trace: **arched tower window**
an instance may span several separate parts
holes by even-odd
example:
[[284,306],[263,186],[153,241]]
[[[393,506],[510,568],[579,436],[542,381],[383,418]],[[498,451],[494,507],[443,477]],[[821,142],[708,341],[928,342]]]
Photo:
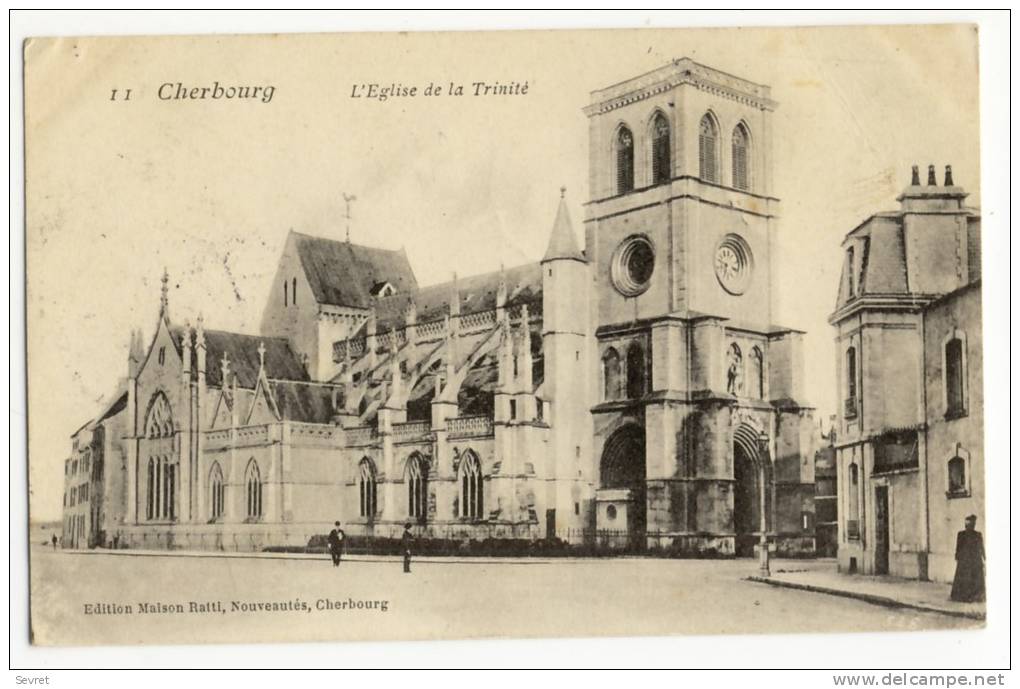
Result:
[[633,399],[638,399],[644,396],[646,390],[645,371],[645,358],[643,349],[639,343],[633,343],[629,348],[627,352],[626,370],[627,380],[627,397]]
[[288,283],[285,279],[283,283],[284,307],[288,306],[289,287]]
[[653,184],[669,183],[672,174],[671,167],[670,126],[665,114],[658,112],[653,120],[652,125],[652,176]]
[[712,116],[706,113],[700,121],[699,130],[699,176],[704,181],[718,183],[719,179],[718,150],[718,129]]
[[627,127],[621,127],[618,132],[614,143],[616,168],[616,193],[621,194],[634,190],[634,142],[632,133]]
[[293,277],[291,284],[291,301],[293,305],[296,305],[297,294],[296,283],[296,277]]
[[253,520],[261,518],[263,514],[263,507],[262,500],[263,486],[259,469],[257,464],[254,459],[250,459],[245,474],[246,498],[246,514],[248,519]]
[[483,486],[481,466],[477,456],[473,451],[467,450],[463,455],[458,470],[459,493],[458,498],[459,514],[463,517],[470,519],[481,519],[483,515]]
[[764,399],[765,395],[764,363],[762,350],[756,346],[752,348],[750,356],[750,374],[753,396],[757,399]]
[[225,493],[223,473],[221,468],[218,462],[214,462],[210,471],[209,483],[210,517],[213,521],[220,518],[224,515],[224,503]]
[[750,190],[749,159],[750,137],[745,125],[741,123],[734,128],[732,138],[732,163],[733,187],[743,190]]
[[359,465],[360,516],[370,520],[375,517],[377,510],[377,495],[376,472],[374,464],[368,457],[362,459]]
[[621,388],[620,384],[621,380],[621,362],[619,354],[615,348],[609,347],[602,358],[603,368],[604,394],[604,400],[611,400],[618,399],[621,395]]
[[423,457],[417,453],[413,453],[406,462],[405,479],[407,486],[408,509],[407,516],[424,522],[427,515],[427,469]]

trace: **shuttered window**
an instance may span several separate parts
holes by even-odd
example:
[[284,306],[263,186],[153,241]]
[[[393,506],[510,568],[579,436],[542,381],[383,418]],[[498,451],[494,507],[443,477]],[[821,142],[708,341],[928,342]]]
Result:
[[748,133],[743,124],[738,124],[733,132],[732,145],[733,187],[744,190],[749,190],[750,186],[748,166],[749,150],[749,138]]
[[710,182],[718,182],[718,131],[714,121],[710,115],[706,114],[701,121],[699,129],[699,175],[702,180]]

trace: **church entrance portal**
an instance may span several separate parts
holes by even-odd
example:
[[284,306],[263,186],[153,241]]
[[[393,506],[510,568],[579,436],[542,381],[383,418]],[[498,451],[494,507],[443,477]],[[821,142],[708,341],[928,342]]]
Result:
[[762,516],[761,504],[762,494],[761,485],[763,464],[765,468],[766,489],[765,494],[765,519],[766,529],[770,527],[772,506],[771,473],[766,452],[762,450],[758,435],[755,431],[743,423],[734,434],[734,487],[733,498],[734,502],[733,517],[735,536],[735,554],[739,557],[749,557],[755,555],[755,548],[760,539]]
[[642,544],[646,528],[646,466],[644,429],[635,425],[628,425],[615,432],[605,444],[600,465],[600,488],[596,496],[597,504],[596,526],[598,530],[608,537],[613,536],[623,538],[611,538],[617,545],[638,546]]

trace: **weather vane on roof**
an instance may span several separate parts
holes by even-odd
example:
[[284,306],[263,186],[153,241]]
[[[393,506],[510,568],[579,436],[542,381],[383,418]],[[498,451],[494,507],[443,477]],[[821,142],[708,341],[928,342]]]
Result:
[[350,232],[351,210],[351,202],[356,201],[356,196],[352,194],[350,195],[344,192],[342,195],[345,202],[346,210],[346,241],[350,243]]

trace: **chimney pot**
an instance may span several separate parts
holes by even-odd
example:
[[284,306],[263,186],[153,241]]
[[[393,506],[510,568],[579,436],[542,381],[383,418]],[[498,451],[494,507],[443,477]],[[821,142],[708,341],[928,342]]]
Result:
[[928,165],[928,179],[927,184],[930,186],[937,186],[935,171],[935,165]]
[[954,185],[952,174],[952,170],[951,165],[945,165],[945,173],[944,186],[949,187],[955,186]]
[[918,165],[913,165],[912,168],[911,186],[919,186],[920,184],[919,169]]

